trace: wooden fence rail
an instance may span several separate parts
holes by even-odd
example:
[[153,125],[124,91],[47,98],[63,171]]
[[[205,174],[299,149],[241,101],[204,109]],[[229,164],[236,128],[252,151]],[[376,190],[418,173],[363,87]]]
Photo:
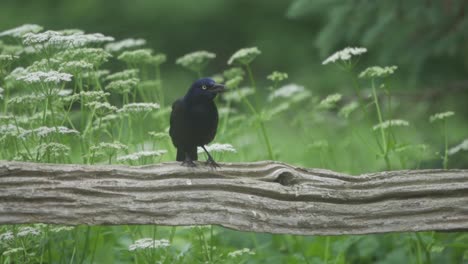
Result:
[[0,224],[43,223],[72,225],[79,224],[147,224],[170,225],[197,225],[214,224],[245,231],[313,235],[365,234],[372,233],[433,230],[457,231],[468,230],[468,170],[424,170],[384,172],[352,176],[321,169],[304,169],[277,162],[266,161],[253,163],[225,163],[217,170],[210,169],[203,165],[193,168],[183,167],[176,163],[166,163],[139,167],[117,166],[97,166],[8,162],[0,162]]

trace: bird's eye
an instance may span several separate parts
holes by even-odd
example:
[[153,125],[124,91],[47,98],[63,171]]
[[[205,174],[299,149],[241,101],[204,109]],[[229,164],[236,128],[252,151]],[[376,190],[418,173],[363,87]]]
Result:
[[205,86],[204,84],[202,87],[203,90],[206,90],[207,88],[206,84]]

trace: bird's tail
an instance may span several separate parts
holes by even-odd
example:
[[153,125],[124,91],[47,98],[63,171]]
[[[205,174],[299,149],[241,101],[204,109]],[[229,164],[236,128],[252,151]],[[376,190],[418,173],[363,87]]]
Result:
[[185,159],[185,153],[187,152],[191,160],[195,161],[198,160],[197,147],[194,147],[189,149],[187,150],[189,151],[185,151],[185,149],[178,149],[177,152],[176,160],[179,161],[184,161]]

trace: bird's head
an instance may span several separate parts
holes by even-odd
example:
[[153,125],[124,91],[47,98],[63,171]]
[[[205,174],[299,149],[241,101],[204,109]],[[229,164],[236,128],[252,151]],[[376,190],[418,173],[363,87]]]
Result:
[[214,99],[218,93],[224,92],[225,90],[225,86],[221,84],[216,83],[213,79],[209,78],[203,78],[194,82],[191,86],[187,94],[187,96],[194,98]]

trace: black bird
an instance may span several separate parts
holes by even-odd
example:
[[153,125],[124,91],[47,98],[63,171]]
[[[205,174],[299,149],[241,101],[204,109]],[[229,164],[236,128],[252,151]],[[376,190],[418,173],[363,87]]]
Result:
[[183,161],[182,165],[192,167],[196,166],[193,161],[198,160],[197,149],[198,146],[202,147],[208,156],[207,164],[213,167],[217,167],[217,164],[204,146],[212,141],[216,135],[218,122],[218,113],[217,108],[213,100],[217,94],[225,90],[225,86],[217,83],[213,80],[209,78],[202,78],[193,83],[184,97],[180,98],[173,103],[170,121],[170,128],[169,133],[173,143],[177,150],[176,161]]

